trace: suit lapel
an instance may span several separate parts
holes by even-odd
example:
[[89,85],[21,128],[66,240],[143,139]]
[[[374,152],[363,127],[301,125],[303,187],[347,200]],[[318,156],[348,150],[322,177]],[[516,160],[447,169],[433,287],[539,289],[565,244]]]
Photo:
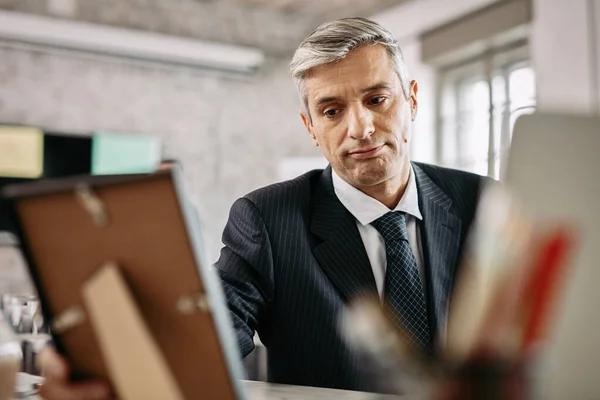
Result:
[[313,248],[313,253],[323,270],[345,300],[349,300],[365,293],[377,293],[376,285],[371,266],[354,218],[338,199],[334,191],[331,173],[331,167],[327,167],[321,176],[315,196],[315,200],[310,230],[314,234],[323,240]]
[[[313,253],[322,268],[344,299],[349,300],[366,292],[377,293],[373,272],[354,218],[340,202],[334,192],[330,166],[321,175],[316,192],[310,231],[323,240],[313,248]],[[445,327],[445,321],[455,272],[455,268],[461,237],[461,220],[450,211],[452,201],[426,174],[417,164],[413,164],[416,178],[419,197],[419,205],[423,218],[421,226],[421,234],[427,278],[427,292],[430,314],[435,323],[434,334]]]
[[419,197],[419,204],[423,219],[421,227],[421,235],[426,269],[427,283],[427,291],[430,315],[435,323],[433,333],[438,334],[445,331],[449,299],[454,279],[455,267],[459,249],[461,236],[461,220],[450,212],[452,201],[425,173],[418,165],[413,164],[416,177]]

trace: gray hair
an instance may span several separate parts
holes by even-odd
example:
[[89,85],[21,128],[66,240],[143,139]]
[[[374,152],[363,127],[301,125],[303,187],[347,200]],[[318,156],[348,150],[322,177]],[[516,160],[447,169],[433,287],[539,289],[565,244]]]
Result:
[[376,22],[363,18],[356,17],[352,18],[346,18],[322,24],[303,41],[296,50],[290,65],[290,71],[302,100],[306,114],[310,117],[307,94],[305,93],[304,80],[308,71],[315,67],[343,59],[352,50],[364,45],[383,45],[390,56],[393,67],[399,77],[404,95],[408,100],[410,92],[410,82],[402,51],[391,32]]

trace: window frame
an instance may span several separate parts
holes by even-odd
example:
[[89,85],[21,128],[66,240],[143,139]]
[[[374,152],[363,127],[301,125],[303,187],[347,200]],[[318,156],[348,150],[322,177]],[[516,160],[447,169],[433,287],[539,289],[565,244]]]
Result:
[[[530,67],[529,46],[527,40],[522,40],[506,46],[495,48],[481,53],[480,55],[463,60],[461,62],[439,67],[437,72],[435,142],[436,140],[436,163],[443,165],[461,168],[461,144],[462,115],[460,91],[465,82],[482,80],[486,82],[488,87],[488,133],[487,176],[502,179],[507,153],[511,139],[511,116],[516,112],[526,108],[531,108],[535,110],[535,101],[531,106],[527,106],[511,111],[510,74],[514,71],[524,67]],[[449,87],[453,93],[454,111],[453,109],[454,123],[452,138],[444,137],[448,115],[444,103]],[[493,79],[498,76],[502,76],[504,85],[504,100],[502,104],[494,104],[494,94]],[[455,160],[446,159],[444,150],[448,145],[447,140],[455,140],[451,145],[455,150]],[[500,112],[501,117],[500,131],[496,132],[495,128],[497,107],[501,107]],[[499,158],[499,171],[496,171],[496,162]],[[494,146],[499,141],[499,148]],[[496,138],[497,133],[500,137]]]

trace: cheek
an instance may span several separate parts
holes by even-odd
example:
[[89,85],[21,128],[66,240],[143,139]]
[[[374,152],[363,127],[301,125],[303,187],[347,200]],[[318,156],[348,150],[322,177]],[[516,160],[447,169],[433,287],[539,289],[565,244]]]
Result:
[[402,135],[402,119],[397,111],[398,110],[391,110],[386,112],[379,115],[376,121],[376,127],[383,135],[397,137]]
[[346,131],[342,128],[341,124],[320,124],[318,129],[315,130],[316,136],[320,146],[325,149],[329,152],[333,154],[337,153],[338,149],[342,148],[345,142],[346,138]]
[[330,135],[320,132],[315,134],[319,148],[325,157],[331,162],[331,158],[335,153],[335,147],[334,143],[332,143]]
[[387,132],[392,133],[395,138],[399,140],[410,139],[410,130],[411,116],[409,108],[402,108],[398,107],[391,110],[385,115],[385,121]]

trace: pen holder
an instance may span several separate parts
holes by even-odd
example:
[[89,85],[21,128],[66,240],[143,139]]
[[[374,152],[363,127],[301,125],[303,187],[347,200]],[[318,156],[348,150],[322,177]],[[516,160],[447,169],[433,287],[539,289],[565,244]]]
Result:
[[443,380],[436,398],[442,400],[530,400],[531,379],[525,362],[507,362],[484,359],[475,359],[458,368]]

